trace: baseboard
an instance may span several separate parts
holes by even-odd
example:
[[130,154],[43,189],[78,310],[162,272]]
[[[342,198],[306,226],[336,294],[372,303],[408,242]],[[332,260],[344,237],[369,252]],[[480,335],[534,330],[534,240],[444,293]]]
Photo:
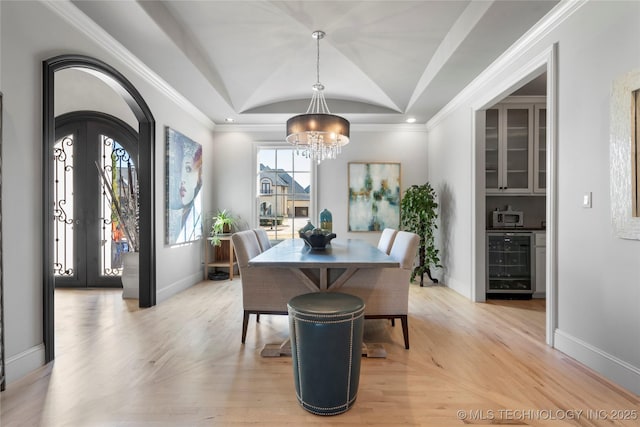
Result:
[[6,381],[8,385],[14,381],[20,379],[31,372],[41,367],[45,364],[45,351],[44,344],[39,344],[7,359],[5,367],[6,375]]
[[443,285],[448,287],[467,298],[467,299],[471,299],[471,292],[470,286],[468,282],[461,282],[456,280],[449,277],[444,277],[444,281]]
[[198,283],[202,281],[202,270],[197,270],[199,271],[180,280],[166,286],[161,289],[157,290],[157,303],[159,303]]
[[558,350],[564,353],[591,368],[615,383],[640,396],[640,368],[634,366],[609,354],[602,350],[561,330],[556,329],[554,335],[554,347]]
[[533,299],[545,299],[546,297],[546,292],[534,292],[532,296]]

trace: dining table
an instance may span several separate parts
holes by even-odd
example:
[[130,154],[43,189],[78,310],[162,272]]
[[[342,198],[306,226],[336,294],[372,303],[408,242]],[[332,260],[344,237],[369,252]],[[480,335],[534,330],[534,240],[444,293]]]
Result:
[[293,238],[284,240],[249,260],[249,266],[256,267],[266,267],[289,268],[312,291],[318,291],[337,290],[353,276],[359,269],[370,268],[385,268],[400,267],[399,262],[363,239],[332,239],[324,249],[313,249],[300,238]]
[[[358,270],[369,268],[395,268],[400,267],[400,263],[396,260],[363,239],[334,239],[323,249],[313,249],[300,238],[293,238],[284,240],[247,261],[250,267],[258,267],[286,268],[291,271],[309,288],[310,292],[322,292],[339,290]],[[286,355],[291,356],[290,339],[282,343],[272,344],[266,344],[260,354],[264,357],[274,357]],[[381,344],[367,343],[363,342],[362,354],[368,357],[386,357],[386,351]]]

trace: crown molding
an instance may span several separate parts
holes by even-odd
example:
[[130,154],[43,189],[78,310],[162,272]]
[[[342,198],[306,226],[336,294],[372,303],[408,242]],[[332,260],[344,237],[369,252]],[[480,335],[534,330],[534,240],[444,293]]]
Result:
[[521,37],[508,49],[490,65],[434,116],[426,124],[427,130],[434,128],[450,114],[471,100],[473,96],[485,87],[496,74],[504,70],[524,55],[532,47],[539,42],[590,0],[562,0],[559,4]]
[[152,70],[131,52],[68,0],[39,0],[47,7],[95,43],[119,60],[175,104],[207,127],[212,129],[217,126],[211,119],[189,101],[160,76]]

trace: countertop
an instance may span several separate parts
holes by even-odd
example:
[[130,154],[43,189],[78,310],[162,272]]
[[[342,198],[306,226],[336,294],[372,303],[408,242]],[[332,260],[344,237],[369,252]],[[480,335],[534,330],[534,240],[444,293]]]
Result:
[[503,228],[487,228],[486,231],[489,232],[525,232],[529,231],[534,232],[532,231],[546,232],[546,228],[540,227],[505,227]]

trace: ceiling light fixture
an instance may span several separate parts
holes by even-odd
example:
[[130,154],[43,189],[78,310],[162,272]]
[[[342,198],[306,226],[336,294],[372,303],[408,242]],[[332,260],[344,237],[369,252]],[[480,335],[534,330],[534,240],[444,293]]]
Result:
[[416,122],[416,118],[412,117],[410,117],[406,119],[406,122],[409,123],[414,123]]
[[306,113],[295,116],[289,119],[286,125],[287,134],[286,141],[295,146],[297,153],[320,162],[326,159],[335,159],[340,152],[343,146],[349,143],[349,136],[350,124],[346,119],[330,113],[324,95],[324,85],[320,84],[319,73],[320,56],[319,49],[320,40],[326,35],[323,31],[317,30],[312,33],[312,37],[316,39],[317,45],[316,82],[313,86],[312,98]]

